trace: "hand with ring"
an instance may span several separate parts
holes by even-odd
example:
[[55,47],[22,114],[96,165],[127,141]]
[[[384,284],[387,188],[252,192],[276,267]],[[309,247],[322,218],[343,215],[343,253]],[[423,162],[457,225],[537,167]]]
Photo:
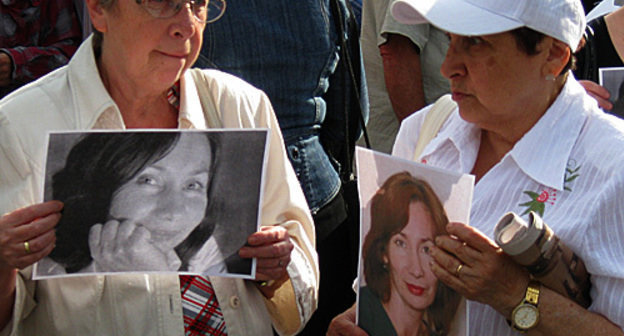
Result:
[[63,206],[62,202],[54,201],[50,201],[22,208],[6,214],[0,217],[0,270],[21,269],[26,267],[38,261],[49,254],[55,246],[56,237],[54,229],[60,219]]
[[439,279],[468,299],[488,304],[507,317],[523,296],[529,280],[528,272],[514,262],[490,239],[474,228],[460,223],[451,223],[446,227],[450,236],[439,236],[435,239],[436,245],[432,250],[432,270]]
[[456,269],[455,271],[455,275],[458,279],[460,276],[460,272],[464,265],[460,263]]
[[245,258],[257,258],[256,279],[260,281],[259,284],[264,282],[264,286],[260,285],[259,288],[266,297],[271,298],[277,288],[288,279],[287,267],[290,262],[290,255],[295,245],[291,241],[287,230],[280,226],[263,226],[260,231],[254,233],[247,238],[248,245],[239,250],[240,257]]

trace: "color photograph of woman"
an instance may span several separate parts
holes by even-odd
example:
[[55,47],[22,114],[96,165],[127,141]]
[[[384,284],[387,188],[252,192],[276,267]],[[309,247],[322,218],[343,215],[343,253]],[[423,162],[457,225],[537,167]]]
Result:
[[[361,204],[365,205],[362,209],[362,237],[358,305],[358,325],[369,335],[408,335],[421,336],[444,335],[465,335],[465,306],[461,296],[436,278],[430,267],[431,258],[430,251],[435,244],[435,238],[447,234],[446,227],[450,220],[444,207],[454,205],[451,217],[455,220],[466,215],[468,208],[457,203],[467,201],[471,197],[461,200],[464,195],[470,195],[472,179],[460,176],[458,180],[439,178],[437,174],[444,175],[442,171],[433,172],[420,163],[402,162],[380,153],[358,149],[358,165],[377,172],[366,176],[368,181],[375,181],[375,186],[359,181],[362,186],[360,193]],[[453,191],[462,188],[465,193]],[[437,195],[434,185],[440,193],[441,197]]]
[[430,259],[429,250],[434,244],[434,238],[441,234],[446,234],[445,227],[448,221],[442,205],[429,185],[424,181],[415,178],[405,171],[391,176],[378,191],[371,201],[371,228],[366,237],[363,247],[364,270],[367,286],[361,288],[359,318],[360,326],[371,335],[447,335],[453,318],[460,301],[460,295],[439,282],[429,267]]
[[[241,201],[249,213],[246,228],[235,230],[240,237],[229,235],[227,240],[216,238],[218,224],[222,226],[216,212],[223,210],[222,192],[215,192],[214,180],[218,180],[217,167],[223,162],[222,142],[242,141],[236,133],[252,134],[252,132],[92,132],[55,134],[56,147],[50,151],[48,167],[51,177],[47,185],[48,198],[62,200],[65,204],[64,215],[57,228],[57,245],[50,256],[37,263],[37,276],[70,274],[150,271],[167,272],[186,272],[204,274],[225,274],[229,272],[225,257],[243,246],[248,233],[257,230],[257,214],[263,155],[244,155],[250,182],[238,184],[253,186],[244,192],[257,195],[251,202]],[[262,154],[264,133],[260,131],[249,139],[260,144],[249,148]],[[248,260],[234,269],[248,276],[251,272],[251,264]],[[65,160],[62,154],[58,148],[71,146]],[[52,169],[55,161],[59,169]]]

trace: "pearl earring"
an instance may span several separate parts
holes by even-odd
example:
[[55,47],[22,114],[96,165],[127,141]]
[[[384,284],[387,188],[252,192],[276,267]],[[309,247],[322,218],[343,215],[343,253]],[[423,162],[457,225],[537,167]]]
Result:
[[549,74],[545,76],[545,80],[549,81],[553,81],[555,80],[555,76],[553,74]]

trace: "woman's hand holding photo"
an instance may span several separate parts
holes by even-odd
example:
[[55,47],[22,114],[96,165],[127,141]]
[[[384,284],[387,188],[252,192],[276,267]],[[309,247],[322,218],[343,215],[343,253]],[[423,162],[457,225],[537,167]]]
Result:
[[509,317],[513,309],[523,297],[529,281],[528,271],[516,263],[508,256],[490,239],[474,228],[464,224],[451,222],[446,228],[451,236],[440,236],[436,238],[436,246],[432,250],[432,269],[437,278],[468,299],[491,305],[495,309],[505,316]]
[[56,201],[50,201],[43,203],[37,204],[22,208],[6,214],[0,217],[0,271],[5,270],[22,269],[38,261],[49,254],[55,246],[56,237],[54,231],[54,229],[61,217],[61,211],[63,207],[63,203]]
[[332,320],[328,330],[325,336],[367,336],[368,334],[356,324],[356,307],[354,304],[352,307],[337,316]]
[[260,231],[254,233],[247,238],[248,245],[239,250],[240,257],[245,258],[257,258],[256,279],[264,282],[259,287],[264,296],[270,298],[274,295],[275,289],[279,288],[288,278],[287,267],[291,259],[290,255],[294,247],[287,230],[280,226],[263,226]]

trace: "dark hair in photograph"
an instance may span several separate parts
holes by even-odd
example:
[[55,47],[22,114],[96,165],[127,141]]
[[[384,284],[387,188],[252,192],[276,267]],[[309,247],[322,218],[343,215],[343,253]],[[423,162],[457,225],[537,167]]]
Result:
[[[111,201],[117,189],[133,178],[145,168],[166,156],[176,145],[180,137],[180,132],[122,132],[118,133],[89,133],[82,137],[72,148],[67,157],[65,166],[52,176],[52,198],[61,201],[65,204],[63,214],[56,229],[57,245],[50,255],[53,260],[65,268],[67,273],[78,272],[92,262],[88,239],[91,227],[96,224],[104,224],[108,218]],[[214,229],[214,223],[208,222],[209,201],[204,218],[182,243],[177,246],[175,250],[182,262],[181,271],[186,270],[190,259],[210,236]],[[210,134],[206,134],[210,147],[211,163],[210,172],[214,172],[214,168],[217,161],[217,142]],[[210,200],[212,177],[207,188],[208,200]]]
[[[371,226],[363,245],[364,273],[367,285],[383,303],[390,299],[391,289],[390,271],[384,261],[390,239],[404,229],[408,222],[410,204],[414,202],[421,202],[427,209],[433,222],[434,237],[447,234],[446,226],[449,222],[442,204],[433,190],[426,181],[413,177],[409,172],[403,172],[392,175],[388,178],[372,198],[371,203]],[[448,333],[451,323],[460,301],[460,295],[439,281],[434,301],[426,310],[424,320],[433,335],[443,335]]]

